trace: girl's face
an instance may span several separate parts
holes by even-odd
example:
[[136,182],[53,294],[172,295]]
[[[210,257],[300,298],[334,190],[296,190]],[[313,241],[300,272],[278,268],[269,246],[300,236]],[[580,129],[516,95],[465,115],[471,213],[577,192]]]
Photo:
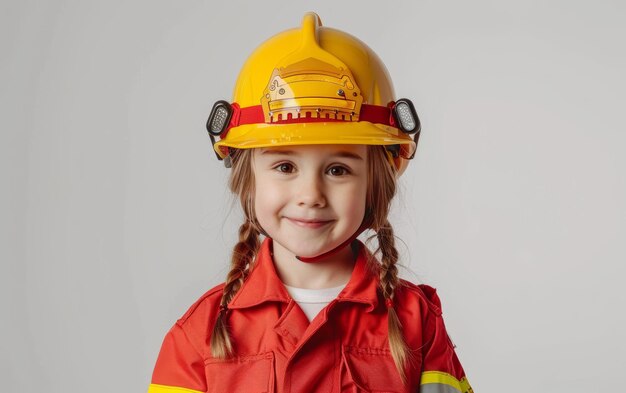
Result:
[[365,212],[367,181],[367,148],[363,145],[306,145],[304,146],[287,146],[255,149],[253,156],[253,165],[255,181],[255,213],[258,221],[263,229],[273,240],[274,252],[278,246],[294,256],[312,257],[334,249],[354,234],[361,225]]

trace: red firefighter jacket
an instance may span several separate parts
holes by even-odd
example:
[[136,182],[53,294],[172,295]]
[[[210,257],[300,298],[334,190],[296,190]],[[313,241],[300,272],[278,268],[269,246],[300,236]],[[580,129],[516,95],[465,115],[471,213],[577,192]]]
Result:
[[339,295],[310,322],[297,304],[290,296],[277,275],[271,256],[271,239],[266,239],[262,245],[249,276],[229,305],[227,321],[236,353],[235,357],[225,361],[211,357],[210,338],[219,307],[223,284],[207,292],[180,318],[166,335],[156,363],[148,393],[249,392],[337,392],[388,392],[467,393],[472,391],[446,332],[438,298],[432,287],[405,282],[397,291],[394,302],[402,326],[403,335],[412,353],[412,361],[406,369],[407,384],[403,385],[390,353],[387,331],[387,308],[377,287],[378,279],[368,266],[367,258],[371,256],[364,245],[360,244],[360,249],[350,281]]

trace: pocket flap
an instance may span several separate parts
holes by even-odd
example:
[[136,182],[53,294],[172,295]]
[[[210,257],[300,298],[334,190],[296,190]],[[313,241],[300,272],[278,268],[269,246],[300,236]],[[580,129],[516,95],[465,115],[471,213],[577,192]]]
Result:
[[208,393],[220,393],[224,392],[233,393],[242,393],[246,392],[261,393],[270,393],[274,392],[274,356],[273,352],[269,352],[251,356],[241,356],[226,360],[216,359],[209,359],[205,364],[206,375],[207,379]]
[[405,391],[405,389],[390,352],[388,349],[345,347],[343,349],[343,362],[349,377],[353,380],[355,387],[365,392],[388,393],[397,393]]

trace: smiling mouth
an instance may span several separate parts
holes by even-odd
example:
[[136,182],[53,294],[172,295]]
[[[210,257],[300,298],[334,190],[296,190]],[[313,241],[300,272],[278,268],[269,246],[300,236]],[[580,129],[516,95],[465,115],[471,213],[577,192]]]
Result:
[[311,220],[286,217],[286,219],[295,225],[305,228],[313,228],[313,229],[322,227],[334,221],[332,220]]

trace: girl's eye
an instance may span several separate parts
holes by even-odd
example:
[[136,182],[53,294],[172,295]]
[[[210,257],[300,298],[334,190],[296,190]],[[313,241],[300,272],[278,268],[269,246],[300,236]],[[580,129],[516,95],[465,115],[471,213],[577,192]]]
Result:
[[294,167],[292,164],[288,163],[281,163],[275,167],[275,169],[282,173],[291,173],[294,171]]
[[343,176],[349,174],[349,172],[347,168],[340,166],[334,166],[330,168],[329,167],[328,173],[333,176]]

